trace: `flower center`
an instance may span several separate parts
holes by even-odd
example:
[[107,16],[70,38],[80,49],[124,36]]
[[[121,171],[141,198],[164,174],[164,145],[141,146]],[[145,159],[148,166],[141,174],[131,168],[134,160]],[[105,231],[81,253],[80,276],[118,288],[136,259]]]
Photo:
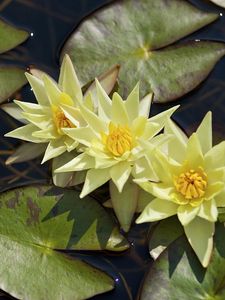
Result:
[[117,126],[110,122],[109,127],[109,134],[105,136],[103,136],[103,141],[106,146],[107,150],[115,156],[121,156],[126,152],[131,150],[132,148],[132,136],[131,131],[128,126],[124,126],[120,125]]
[[[62,109],[55,105],[52,105],[53,120],[57,129],[58,134],[63,135],[64,135],[64,131],[63,133],[62,128],[75,128],[76,126],[67,118],[62,110]],[[71,98],[68,94],[64,93],[61,93],[60,98],[60,103],[68,105],[73,105],[73,102]]]
[[175,179],[174,183],[177,190],[179,192],[186,198],[184,199],[190,200],[200,198],[205,194],[205,192],[207,185],[207,176],[201,167],[199,167],[197,171],[196,171],[192,169],[184,173],[182,173],[177,177]]

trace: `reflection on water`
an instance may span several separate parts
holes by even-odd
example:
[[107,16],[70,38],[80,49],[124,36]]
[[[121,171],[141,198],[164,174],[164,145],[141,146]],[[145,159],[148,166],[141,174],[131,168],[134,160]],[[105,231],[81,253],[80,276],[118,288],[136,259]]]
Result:
[[[27,42],[16,49],[0,56],[0,63],[12,63],[17,62],[26,69],[29,66],[33,65],[44,70],[54,77],[58,77],[58,61],[60,49],[65,39],[83,17],[103,4],[111,2],[106,0],[66,0],[62,1],[54,0],[0,0],[0,15],[17,26],[27,29],[30,33],[30,38]],[[111,274],[116,283],[116,290],[109,293],[95,297],[93,299],[133,299],[137,296],[137,292],[145,272],[151,263],[148,253],[146,235],[149,226],[143,225],[133,227],[128,237],[132,245],[130,250],[123,254],[104,253],[78,253],[80,257]],[[205,83],[182,99],[168,105],[152,105],[153,114],[168,108],[175,104],[181,104],[180,108],[174,117],[177,123],[189,134],[196,128],[205,114],[209,110],[213,110],[213,127],[215,134],[215,141],[218,142],[225,137],[225,95],[224,91],[225,85],[224,75],[225,65],[225,58],[218,64]],[[48,165],[40,167],[40,160],[15,165],[5,168],[4,162],[15,146],[19,145],[19,141],[2,138],[4,134],[19,124],[7,116],[4,112],[0,111],[1,125],[0,171],[1,175],[0,188],[6,188],[8,181],[10,186],[25,182],[45,180],[50,177]],[[225,23],[224,10],[202,0],[192,0],[191,2],[202,8],[221,13],[220,19],[213,24],[192,35],[191,39],[208,39],[225,41]],[[15,97],[30,100],[34,99],[32,92],[28,86]],[[6,295],[2,299],[10,299]],[[188,36],[185,40],[190,39]]]

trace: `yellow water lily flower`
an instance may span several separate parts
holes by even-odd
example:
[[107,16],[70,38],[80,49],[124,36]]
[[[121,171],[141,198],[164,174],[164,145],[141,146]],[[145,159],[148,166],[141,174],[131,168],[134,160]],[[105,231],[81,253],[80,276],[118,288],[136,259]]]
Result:
[[[63,130],[65,128],[78,128],[82,126],[86,126],[86,123],[82,117],[78,108],[78,103],[82,101],[83,97],[80,85],[71,61],[68,55],[66,55],[62,63],[58,84],[50,77],[46,74],[39,78],[27,73],[25,74],[37,99],[37,103],[29,103],[15,100],[14,102],[23,110],[22,117],[28,121],[26,125],[18,128],[6,134],[7,137],[12,137],[35,143],[48,143],[42,163],[43,162],[59,156],[66,151],[70,152],[76,148],[79,142],[67,136]],[[64,106],[70,107],[70,116],[64,110]]]
[[[155,136],[161,131],[164,126],[165,120],[170,117],[177,107],[172,108],[149,119],[149,114],[152,95],[148,95],[141,101],[139,101],[139,85],[136,86],[124,102],[118,93],[113,93],[112,101],[105,92],[97,80],[96,80],[98,104],[98,111],[96,114],[81,104],[80,109],[83,116],[88,125],[86,128],[67,128],[62,130],[71,138],[87,146],[82,153],[65,165],[58,169],[58,172],[64,172],[88,170],[83,188],[80,197],[82,198],[103,184],[110,180],[110,184],[111,198],[115,212],[119,215],[118,210],[123,210],[122,204],[117,201],[122,195],[114,197],[115,192],[122,193],[123,189],[129,178],[139,173],[143,174],[146,163],[151,169],[151,161],[147,161],[143,156],[143,150],[142,143],[149,141],[156,146],[166,141],[167,137],[163,135]],[[135,206],[127,224],[122,227],[128,230],[130,224],[130,220],[136,210]],[[71,113],[68,108],[64,108],[68,115]],[[129,207],[124,208],[124,216]],[[154,178],[154,171],[149,177]],[[115,185],[116,189],[111,186]]]
[[212,128],[211,111],[205,117],[196,132],[192,134],[189,139],[181,133],[170,119],[164,129],[168,133],[174,134],[175,138],[168,143],[168,152],[164,153],[160,151],[156,151],[156,155],[158,162],[155,169],[159,182],[150,182],[143,179],[135,180],[143,189],[156,197],[154,200],[149,203],[136,221],[135,223],[152,222],[164,219],[171,216],[176,215],[183,226],[186,235],[191,245],[198,257],[204,267],[208,265],[211,256],[213,245],[213,237],[218,214],[218,207],[225,207],[225,141],[213,147],[212,144]]

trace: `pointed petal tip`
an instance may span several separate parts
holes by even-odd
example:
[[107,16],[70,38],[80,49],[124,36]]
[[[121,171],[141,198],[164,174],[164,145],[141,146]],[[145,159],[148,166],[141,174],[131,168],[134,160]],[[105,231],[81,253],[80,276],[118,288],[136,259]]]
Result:
[[131,225],[132,224],[123,224],[122,226],[121,224],[121,228],[125,233],[129,232]]
[[135,221],[136,224],[141,224],[147,221],[143,220],[143,217],[140,215]]

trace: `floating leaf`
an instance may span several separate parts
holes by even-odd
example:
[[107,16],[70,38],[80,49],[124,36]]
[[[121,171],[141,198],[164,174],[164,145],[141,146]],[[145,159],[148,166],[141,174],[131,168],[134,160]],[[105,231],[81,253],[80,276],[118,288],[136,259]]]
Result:
[[17,68],[8,67],[4,66],[5,67],[0,67],[0,103],[4,101],[14,94],[19,89],[26,84],[27,81],[24,74],[24,70]]
[[223,7],[224,9],[225,7],[225,0],[209,0],[219,6]]
[[215,64],[225,53],[225,47],[223,43],[197,42],[156,50],[169,45],[215,20],[218,15],[200,11],[186,1],[176,0],[142,0],[138,1],[132,0],[125,0],[121,1],[115,1],[110,5],[97,11],[81,23],[66,43],[61,54],[68,53],[77,69],[81,82],[85,83],[90,81],[93,77],[104,72],[113,65],[117,64],[121,66],[118,80],[120,93],[126,97],[140,79],[140,89],[142,98],[152,90],[155,95],[155,101],[164,102],[172,100],[186,93],[198,85],[208,74]]
[[1,39],[0,48],[0,53],[2,53],[14,48],[15,47],[23,42],[29,37],[29,33],[23,30],[18,29],[6,23],[5,21],[1,20],[0,21],[0,41]]
[[[92,207],[90,202],[94,203],[94,200],[89,198],[83,201],[75,201],[78,197],[77,193],[73,191],[65,191],[58,189],[53,190],[49,187],[37,186],[16,189],[8,192],[2,193],[0,197],[0,246],[2,255],[0,265],[1,279],[0,288],[15,297],[21,299],[30,299],[34,300],[45,299],[86,299],[92,296],[112,289],[114,285],[113,280],[102,272],[94,268],[79,260],[70,258],[59,252],[54,251],[53,249],[65,249],[69,247],[71,236],[74,232],[74,228],[80,227],[79,220],[73,218],[79,209],[79,214],[85,215],[86,221],[81,226],[84,230],[84,225],[95,223],[101,214],[102,221],[108,229],[110,221],[107,221],[106,216],[98,207],[96,202]],[[95,235],[90,233],[94,230],[88,227],[82,233],[80,229],[76,230],[76,239],[83,239],[83,246],[87,236],[92,237],[92,243],[96,244]],[[88,215],[86,212],[87,202],[92,209]],[[117,243],[121,241],[121,236],[117,233]],[[73,239],[73,243],[70,248],[75,248]],[[97,237],[102,238],[101,233]]]
[[151,255],[153,259],[157,259],[160,254],[175,240],[179,237],[184,234],[183,228],[177,218],[178,217],[171,217],[157,223],[151,230],[150,234],[149,247],[150,255]]
[[207,269],[202,267],[199,262],[191,247],[184,236],[175,241],[168,247],[154,263],[146,277],[143,285],[140,297],[141,300],[145,300],[149,299],[154,300],[179,300],[177,299],[188,300],[192,299],[195,300],[213,300],[211,299],[221,300],[225,300],[225,245],[224,241],[225,231],[224,224],[217,224],[217,228],[215,238],[215,246],[211,260],[211,261]]
[[[19,230],[22,234],[23,238],[30,242],[32,238],[33,243],[46,245],[59,249],[100,250],[105,249],[119,251],[127,249],[128,245],[125,239],[119,233],[118,229],[103,208],[91,197],[80,200],[78,191],[68,190],[52,187],[46,187],[38,186],[36,187],[28,187],[24,189],[14,190],[1,195],[1,200],[8,203],[5,208],[1,210],[0,220],[8,218],[12,221],[7,226],[7,233],[16,233],[16,238]],[[69,222],[65,222],[66,218],[62,219],[64,223],[61,223],[60,219],[66,212]],[[66,234],[63,228],[69,227],[70,232]],[[17,221],[22,219],[24,221],[18,224]],[[44,243],[47,239],[47,245]],[[48,232],[52,230],[51,234]]]

